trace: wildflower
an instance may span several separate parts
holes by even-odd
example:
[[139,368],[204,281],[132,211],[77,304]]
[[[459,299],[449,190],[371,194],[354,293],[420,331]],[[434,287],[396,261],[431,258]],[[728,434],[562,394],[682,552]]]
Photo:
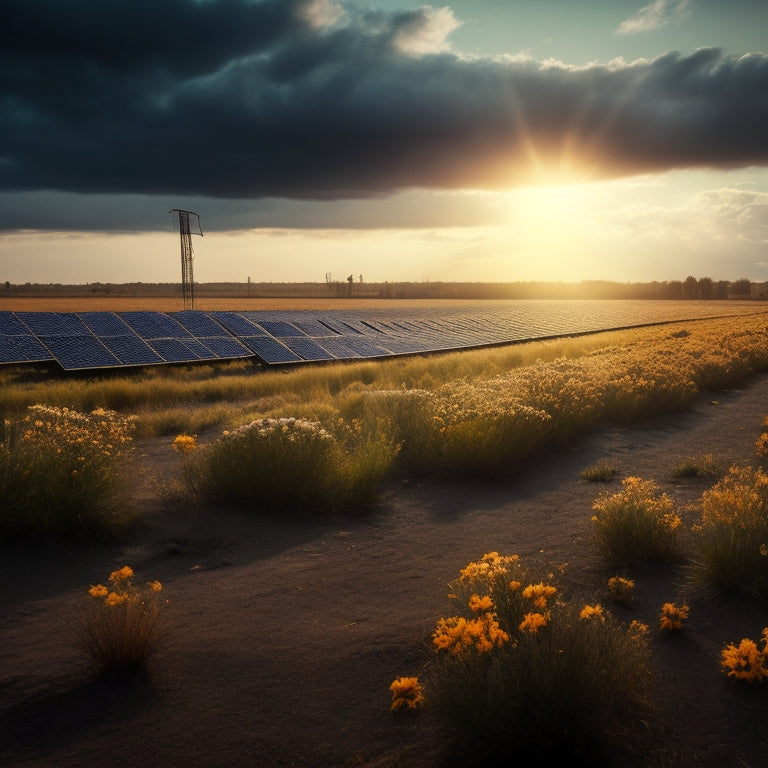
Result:
[[540,613],[536,612],[530,612],[524,615],[523,620],[519,626],[520,631],[536,634],[540,628],[546,626],[547,622],[547,617]]
[[106,603],[111,606],[115,606],[125,602],[128,600],[128,595],[124,593],[109,592],[109,593],[106,597]]
[[99,584],[97,585],[92,585],[89,590],[89,593],[91,596],[99,598],[107,596],[109,591],[106,586]]
[[415,709],[423,702],[424,698],[423,691],[417,677],[401,677],[394,680],[388,689],[392,692],[393,699],[391,706],[392,711],[405,707],[409,709]]
[[114,583],[118,583],[124,581],[126,581],[134,576],[134,572],[130,567],[126,565],[110,574],[109,580]]
[[162,583],[157,580],[155,580],[151,582],[147,582],[149,587],[152,592],[160,592],[162,589]]
[[197,448],[197,444],[195,436],[184,434],[179,434],[174,440],[172,444],[173,449],[183,455],[193,452]]
[[554,595],[557,591],[556,587],[549,585],[545,585],[541,582],[535,585],[531,584],[524,589],[522,594],[524,598],[532,600],[535,607],[542,609],[546,609],[548,599]]
[[[762,683],[768,676],[768,669],[766,665],[765,642],[762,652],[754,641],[748,638],[743,638],[738,645],[728,644],[721,652],[721,668],[730,677],[752,683]],[[763,639],[767,638],[765,629],[763,633]]]
[[605,618],[602,607],[599,603],[593,606],[587,605],[586,604],[580,613],[580,618],[584,620],[593,619],[598,619],[602,622],[605,623]]
[[511,591],[516,591],[520,589],[522,585],[520,581],[515,580],[511,580],[509,584],[509,587]]
[[689,608],[687,605],[677,606],[673,603],[667,603],[663,604],[660,619],[660,629],[663,631],[673,631],[680,630],[683,625],[683,621],[687,619],[689,614]]
[[639,639],[648,634],[649,630],[648,625],[637,620],[633,620],[630,624],[627,631],[628,635],[634,639]]
[[469,600],[468,606],[473,612],[490,611],[494,606],[491,598],[488,594],[481,597],[474,593]]
[[608,588],[610,593],[611,599],[618,603],[625,604],[631,602],[633,595],[635,584],[634,580],[617,576],[608,579]]

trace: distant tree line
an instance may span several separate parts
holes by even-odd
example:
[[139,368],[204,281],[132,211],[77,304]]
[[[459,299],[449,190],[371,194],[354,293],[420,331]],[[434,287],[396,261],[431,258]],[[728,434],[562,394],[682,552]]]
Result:
[[[745,278],[734,281],[716,281],[710,278],[688,276],[685,280],[655,281],[644,283],[625,283],[595,280],[572,283],[539,281],[506,283],[458,282],[355,282],[351,280],[308,283],[255,282],[239,283],[195,283],[195,297],[200,298],[344,298],[500,300],[527,299],[616,299],[721,300],[768,300],[768,282],[755,283]],[[6,281],[0,296],[59,297],[113,296],[120,297],[181,297],[181,283],[91,283],[82,285],[25,283],[16,285]]]

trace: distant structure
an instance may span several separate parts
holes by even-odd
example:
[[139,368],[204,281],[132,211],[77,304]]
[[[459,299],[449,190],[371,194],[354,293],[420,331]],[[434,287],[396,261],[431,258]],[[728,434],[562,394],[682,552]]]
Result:
[[[191,235],[196,234],[203,236],[198,213],[179,209],[172,209],[170,213],[174,222],[174,226],[178,226],[180,235],[181,255],[182,290],[184,308],[194,309],[193,250],[192,246]],[[197,230],[193,233],[191,225]]]

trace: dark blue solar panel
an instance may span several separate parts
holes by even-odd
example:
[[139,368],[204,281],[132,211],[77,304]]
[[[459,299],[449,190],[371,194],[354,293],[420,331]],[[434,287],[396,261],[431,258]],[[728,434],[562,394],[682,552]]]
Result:
[[198,339],[185,339],[183,343],[191,352],[197,355],[198,359],[205,360],[215,360],[219,357]]
[[50,350],[58,362],[65,370],[86,369],[119,366],[121,362],[93,336],[80,334],[71,336],[61,335],[40,336],[41,340]]
[[27,326],[32,333],[38,336],[69,335],[83,334],[87,333],[87,329],[81,319],[74,313],[30,312],[19,312],[15,315]]
[[259,320],[257,324],[260,326],[269,334],[276,337],[299,337],[305,335],[298,328],[287,322],[279,320]]
[[293,325],[308,336],[315,337],[335,336],[338,333],[330,328],[319,319],[302,319],[293,319],[292,324]]
[[222,326],[207,314],[199,311],[191,310],[172,313],[170,317],[178,322],[195,337],[208,337],[221,336],[224,332]]
[[7,311],[0,311],[0,335],[19,335],[30,334],[29,329],[17,318],[13,312]]
[[224,359],[231,358],[252,357],[254,353],[237,340],[231,337],[201,337],[199,340],[218,357]]
[[141,337],[148,340],[155,339],[170,338],[181,339],[190,337],[189,332],[176,321],[169,316],[158,312],[140,311],[120,312],[120,317]]
[[264,331],[239,313],[233,312],[211,312],[210,315],[228,330],[236,336],[246,336],[263,335]]
[[[386,356],[388,353],[387,349],[364,338],[357,336],[349,335],[343,338],[347,346],[360,356],[367,357]],[[386,343],[382,340],[381,344]]]
[[313,340],[306,337],[285,337],[282,340],[285,345],[303,359],[310,361],[334,359],[334,356]]
[[351,347],[347,342],[347,337],[334,336],[332,337],[323,337],[317,341],[335,358],[341,360],[360,358],[362,355]]
[[15,363],[38,362],[53,360],[53,356],[38,339],[30,334],[4,335],[0,332],[0,363]]
[[79,317],[94,334],[100,337],[105,336],[118,336],[132,334],[131,330],[119,316],[112,312],[86,312],[79,313]]
[[[339,321],[335,319],[327,317],[324,317],[318,321],[324,326],[335,334],[343,335],[350,333],[350,328],[344,325]],[[352,330],[356,333],[359,333],[359,331]]]
[[199,360],[201,357],[191,350],[182,340],[174,338],[159,338],[148,341],[150,347],[167,362],[193,362]]
[[102,337],[101,341],[120,361],[124,365],[143,365],[156,364],[165,362],[147,343],[135,335]]
[[268,363],[284,363],[301,362],[301,358],[275,339],[268,336],[252,336],[239,339],[250,348],[263,360]]

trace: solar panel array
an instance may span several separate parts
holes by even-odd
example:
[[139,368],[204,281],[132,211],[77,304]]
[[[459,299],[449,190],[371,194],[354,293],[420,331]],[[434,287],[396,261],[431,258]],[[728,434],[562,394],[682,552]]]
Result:
[[271,365],[385,357],[477,347],[713,315],[724,306],[646,301],[511,301],[435,307],[408,307],[385,309],[310,311],[184,311],[169,313],[145,311],[60,313],[0,311],[0,365],[55,361],[66,371],[252,358]]

